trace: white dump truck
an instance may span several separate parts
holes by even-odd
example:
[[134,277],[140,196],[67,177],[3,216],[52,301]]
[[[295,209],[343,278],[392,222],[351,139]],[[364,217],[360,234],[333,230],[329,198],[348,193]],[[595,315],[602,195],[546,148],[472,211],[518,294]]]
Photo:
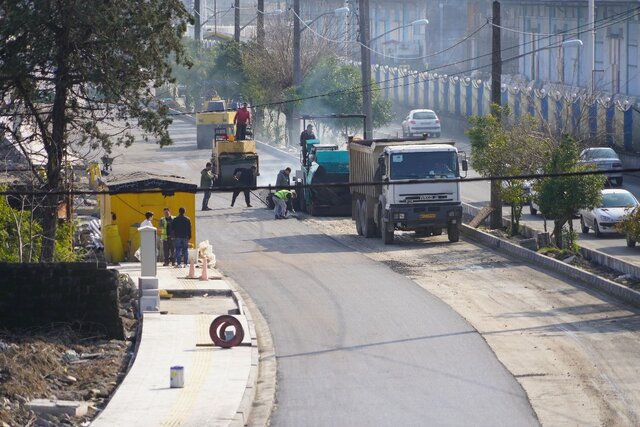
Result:
[[[446,229],[450,242],[458,242],[462,211],[460,196],[460,183],[453,180],[461,177],[460,169],[466,173],[468,167],[465,153],[458,152],[453,141],[438,139],[431,140],[404,138],[393,139],[353,140],[349,142],[350,162],[349,168],[352,198],[352,217],[355,221],[358,234],[367,237],[381,237],[385,244],[393,243],[395,230],[414,230],[418,236],[439,235]],[[380,183],[373,185],[364,185],[371,182]]]

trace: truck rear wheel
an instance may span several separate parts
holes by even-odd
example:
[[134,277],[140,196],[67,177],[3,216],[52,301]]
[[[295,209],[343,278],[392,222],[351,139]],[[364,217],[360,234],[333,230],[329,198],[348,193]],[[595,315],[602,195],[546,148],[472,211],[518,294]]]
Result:
[[362,221],[361,225],[363,234],[366,238],[370,238],[375,237],[375,230],[376,226],[374,220],[368,216],[369,214],[366,200],[361,203]]
[[355,205],[355,214],[356,230],[358,235],[363,235],[361,221],[362,221],[361,212],[361,204],[360,200],[356,200]]
[[450,224],[448,227],[448,240],[451,242],[458,242],[459,240],[459,224],[457,223],[455,224]]

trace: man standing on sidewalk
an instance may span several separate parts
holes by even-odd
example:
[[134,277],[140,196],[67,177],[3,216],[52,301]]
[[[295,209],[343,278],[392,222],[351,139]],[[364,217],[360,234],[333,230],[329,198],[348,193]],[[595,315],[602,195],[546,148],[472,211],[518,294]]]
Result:
[[164,207],[164,216],[160,219],[159,223],[160,229],[160,237],[162,244],[164,262],[163,266],[168,266],[171,262],[171,265],[175,265],[175,249],[172,237],[171,236],[171,225],[174,219],[171,215],[169,207]]
[[174,241],[176,254],[176,267],[181,267],[181,261],[185,267],[188,263],[188,242],[191,238],[192,235],[191,230],[191,221],[185,214],[185,208],[180,207],[178,216],[174,218],[171,224],[171,233]]
[[208,206],[209,201],[211,192],[210,190],[213,184],[213,181],[215,177],[212,171],[212,163],[207,161],[205,168],[201,171],[201,175],[200,188],[205,189],[203,197],[202,206],[202,210],[205,211],[211,210]]

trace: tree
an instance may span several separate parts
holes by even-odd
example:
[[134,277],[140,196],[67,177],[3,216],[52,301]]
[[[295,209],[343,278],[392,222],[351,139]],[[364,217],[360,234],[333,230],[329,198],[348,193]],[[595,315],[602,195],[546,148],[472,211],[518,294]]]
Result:
[[[534,118],[526,116],[514,124],[509,123],[511,119],[509,109],[494,105],[494,114],[490,115],[470,118],[471,127],[467,133],[471,142],[472,152],[471,163],[473,168],[483,176],[514,176],[536,174],[542,169],[547,154],[551,149],[553,141],[538,130],[540,125]],[[501,198],[511,206],[511,234],[518,234],[523,205],[528,201],[525,194],[524,179],[503,179],[500,188]]]
[[[185,62],[181,37],[190,18],[182,2],[178,0],[118,0],[97,2],[77,0],[14,0],[0,3],[0,87],[0,98],[4,103],[2,110],[9,119],[2,122],[2,130],[10,134],[14,143],[22,147],[35,141],[43,144],[46,155],[46,175],[41,177],[32,163],[31,168],[39,180],[42,190],[48,193],[42,212],[43,239],[40,260],[46,262],[54,260],[58,204],[63,187],[61,173],[64,156],[73,144],[89,144],[94,148],[102,147],[108,154],[114,143],[129,146],[134,140],[133,127],[140,128],[147,134],[158,135],[161,147],[171,143],[167,128],[170,122],[163,107],[156,112],[148,108],[153,97],[152,85],[159,86],[172,78],[168,57],[173,54],[177,63]],[[103,122],[121,123],[122,127],[110,134]],[[44,92],[51,102],[38,102]]]
[[[577,176],[544,177],[539,183],[537,197],[541,211],[548,218],[554,218],[554,228],[553,235],[557,246],[561,249],[563,242],[562,230],[565,224],[569,222],[571,241],[569,245],[573,246],[574,234],[571,220],[579,209],[592,209],[600,204],[601,198],[601,193],[607,178],[602,175],[575,175]],[[589,170],[588,167],[578,163],[579,152],[576,142],[570,137],[565,135],[561,140],[559,145],[550,152],[550,160],[544,169],[545,173],[578,172]]]
[[[335,58],[329,58],[319,63],[304,80],[300,93],[301,97],[311,97],[318,94],[329,93],[333,95],[312,98],[302,102],[302,111],[311,112],[317,115],[335,113],[362,113],[362,97],[360,67],[349,64],[342,64]],[[383,99],[379,91],[372,91],[373,126],[377,127],[387,125],[391,120],[391,101]],[[360,119],[350,119],[348,120],[328,120],[324,122],[327,126],[335,131],[339,131],[346,127],[359,128],[363,125]],[[376,88],[376,84],[372,79],[372,85]]]

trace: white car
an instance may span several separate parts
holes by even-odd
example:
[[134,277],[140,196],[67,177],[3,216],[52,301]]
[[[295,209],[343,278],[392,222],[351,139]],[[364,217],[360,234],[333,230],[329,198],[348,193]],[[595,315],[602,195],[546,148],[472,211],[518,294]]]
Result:
[[622,186],[623,182],[623,175],[621,171],[624,168],[622,162],[616,152],[612,148],[606,147],[592,147],[582,151],[579,158],[580,163],[593,166],[598,170],[608,171],[612,171],[612,173],[607,173],[606,176],[612,185]]
[[602,192],[602,201],[599,207],[591,210],[580,209],[580,219],[581,229],[583,233],[588,233],[589,229],[593,229],[596,237],[600,237],[604,233],[619,233],[615,226],[627,217],[639,203],[637,199],[632,194],[626,190],[620,189],[604,189]]
[[426,133],[431,137],[440,137],[441,131],[441,126],[439,118],[433,110],[425,109],[417,109],[409,111],[409,114],[402,123],[402,131],[404,137],[411,136],[420,136]]

